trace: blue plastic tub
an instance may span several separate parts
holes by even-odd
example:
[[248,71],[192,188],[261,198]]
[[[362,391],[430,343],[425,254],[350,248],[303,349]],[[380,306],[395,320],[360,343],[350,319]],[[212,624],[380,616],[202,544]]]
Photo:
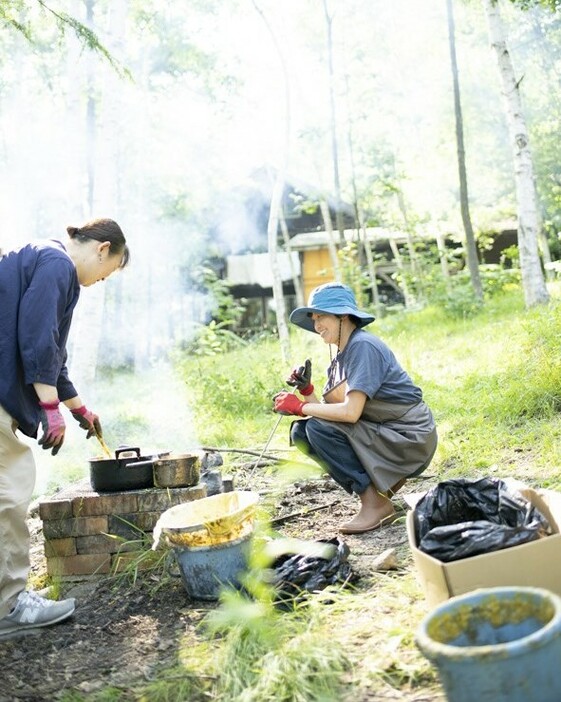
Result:
[[240,577],[247,569],[247,560],[252,532],[242,537],[232,541],[214,545],[197,547],[174,548],[174,553],[180,569],[183,583],[186,591],[192,599],[213,600],[218,599],[220,591],[226,584],[236,588],[240,586]]
[[528,587],[498,587],[478,590],[452,599],[433,610],[421,624],[417,632],[416,643],[421,651],[437,668],[449,702],[559,702],[561,698],[561,676],[559,672],[561,661],[561,598],[548,590]]

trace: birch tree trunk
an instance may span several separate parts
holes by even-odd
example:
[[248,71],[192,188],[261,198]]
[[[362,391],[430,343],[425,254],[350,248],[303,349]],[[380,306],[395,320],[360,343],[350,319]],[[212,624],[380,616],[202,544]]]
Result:
[[273,279],[273,295],[275,303],[278,333],[283,361],[288,364],[290,360],[290,344],[285,301],[280,268],[278,261],[278,249],[277,245],[279,224],[279,213],[282,206],[282,197],[284,190],[284,175],[279,171],[276,176],[271,199],[270,211],[267,230],[268,238],[268,248]]
[[253,4],[255,9],[261,17],[270,35],[280,61],[284,84],[284,143],[280,166],[277,170],[271,198],[270,208],[267,231],[268,241],[268,248],[273,279],[273,295],[275,303],[278,333],[283,363],[288,364],[290,360],[290,341],[282,280],[278,258],[278,241],[279,221],[285,184],[286,165],[288,160],[290,127],[290,94],[288,76],[283,54],[275,33],[263,12],[254,0]]
[[479,271],[479,262],[476,243],[470,215],[464,140],[463,131],[463,121],[461,105],[459,81],[455,39],[455,26],[452,0],[447,0],[449,47],[452,73],[456,132],[457,153],[458,161],[461,213],[465,236],[467,260],[473,292],[478,300],[483,300],[483,291]]
[[528,133],[524,117],[519,89],[519,83],[516,79],[514,69],[507,46],[504,30],[497,0],[482,0],[487,19],[490,42],[496,54],[505,102],[508,125],[513,153],[518,213],[518,241],[524,298],[527,307],[547,303],[549,298],[539,256],[538,240],[539,220],[533,165]]
[[345,79],[346,96],[349,116],[347,131],[347,141],[351,174],[351,182],[353,194],[353,201],[358,237],[363,249],[367,265],[367,269],[372,297],[372,300],[376,313],[377,318],[381,316],[381,308],[376,276],[376,268],[372,252],[372,245],[368,238],[361,210],[356,183],[356,173],[354,153],[354,145],[349,94],[350,94],[348,74]]
[[341,206],[341,192],[339,168],[336,109],[334,83],[333,48],[332,34],[333,16],[329,13],[327,0],[323,0],[324,12],[327,29],[327,47],[329,79],[330,119],[331,144],[332,152],[333,173],[336,202],[336,224],[339,234],[341,245],[345,245],[344,227]]

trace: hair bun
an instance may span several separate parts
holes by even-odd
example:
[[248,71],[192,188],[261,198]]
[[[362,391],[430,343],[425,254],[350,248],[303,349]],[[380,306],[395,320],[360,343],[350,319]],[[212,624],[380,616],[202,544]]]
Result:
[[67,227],[67,232],[70,237],[70,238],[74,238],[80,231],[80,229],[76,227],[70,226]]

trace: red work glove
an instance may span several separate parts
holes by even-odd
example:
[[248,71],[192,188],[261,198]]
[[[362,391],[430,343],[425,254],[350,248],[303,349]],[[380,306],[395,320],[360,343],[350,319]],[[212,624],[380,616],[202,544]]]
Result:
[[303,396],[310,396],[314,391],[314,387],[311,381],[312,369],[311,360],[307,358],[304,365],[293,369],[291,374],[286,382],[289,386],[296,387]]
[[102,435],[102,431],[99,416],[92,412],[83,405],[81,407],[71,410],[72,415],[79,423],[82,428],[87,431],[87,439],[94,435],[101,437]]
[[300,400],[292,393],[283,391],[274,396],[274,411],[280,414],[291,415],[304,416],[302,410],[305,403]]
[[59,409],[59,399],[51,403],[39,402],[40,410],[40,419],[43,431],[43,434],[37,443],[45,450],[52,449],[52,455],[56,455],[62,446],[64,441],[65,427],[64,419]]

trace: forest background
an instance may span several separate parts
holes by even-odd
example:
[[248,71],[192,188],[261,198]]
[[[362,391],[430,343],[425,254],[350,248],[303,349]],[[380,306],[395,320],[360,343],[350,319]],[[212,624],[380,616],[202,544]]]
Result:
[[[180,435],[185,446],[199,441],[182,382],[171,373],[170,354],[190,341],[199,324],[210,321],[216,302],[211,291],[201,287],[195,271],[210,258],[257,248],[260,236],[232,192],[245,186],[254,170],[270,165],[326,194],[339,188],[342,200],[359,203],[366,225],[410,230],[416,236],[450,235],[462,240],[456,129],[448,35],[449,7],[444,0],[379,2],[236,2],[205,0],[187,3],[86,0],[44,3],[2,0],[0,148],[0,248],[4,250],[35,237],[64,237],[65,227],[98,216],[111,216],[122,225],[132,249],[133,265],[123,274],[83,293],[72,332],[70,359],[73,377],[88,403],[100,411],[114,441],[127,444],[136,424],[144,427],[145,443],[159,446]],[[491,50],[483,2],[454,2],[457,49],[471,218],[479,241],[517,218],[516,188],[507,122],[495,59]],[[561,28],[555,2],[501,2],[501,8],[531,141],[541,223],[554,258],[559,255],[559,60]],[[111,417],[111,400],[98,391],[103,383],[125,377],[120,392],[126,396],[140,376],[144,392],[116,417]],[[60,19],[72,16],[94,32],[108,54],[85,47],[83,31]],[[51,477],[54,462],[40,451],[40,491]],[[334,135],[339,146],[338,173],[334,181],[332,153]],[[77,460],[70,448],[67,462]]]
[[[423,391],[438,423],[439,448],[428,473],[408,483],[403,493],[449,477],[513,476],[535,486],[559,488],[561,377],[559,281],[561,158],[559,140],[561,23],[557,2],[354,0],[338,3],[321,0],[193,0],[173,3],[147,0],[0,0],[0,172],[1,250],[41,237],[65,237],[65,227],[98,216],[111,216],[123,226],[132,250],[132,266],[103,284],[83,291],[72,331],[69,367],[86,403],[100,414],[108,443],[183,451],[204,444],[260,450],[272,436],[270,451],[287,458],[280,470],[242,464],[234,478],[240,486],[261,489],[270,514],[298,495],[315,495],[318,471],[287,450],[286,421],[279,428],[270,403],[293,363],[314,357],[314,382],[320,382],[330,352],[315,335],[293,332],[289,358],[284,357],[275,328],[242,340],[218,325],[236,311],[223,285],[201,286],[199,271],[210,258],[260,248],[263,240],[237,199],[256,170],[268,165],[326,196],[340,190],[341,199],[358,205],[365,225],[405,230],[417,241],[446,235],[463,244],[465,236],[457,151],[465,153],[471,221],[481,249],[491,233],[515,225],[522,214],[511,132],[487,27],[488,11],[500,7],[528,134],[540,230],[546,235],[553,265],[540,264],[539,275],[547,279],[547,303],[527,305],[515,248],[492,270],[481,268],[483,299],[471,293],[465,245],[450,262],[454,283],[450,291],[409,278],[417,298],[406,310],[383,312],[370,329],[387,341]],[[314,597],[307,616],[278,615],[263,596],[254,604],[226,598],[216,610],[215,635],[152,643],[146,621],[157,621],[166,591],[147,577],[141,618],[125,614],[134,597],[119,597],[125,609],[117,613],[111,591],[89,598],[103,617],[93,621],[81,603],[82,622],[63,634],[66,671],[55,644],[50,654],[37,657],[33,641],[27,641],[30,656],[4,648],[16,684],[56,686],[62,700],[157,699],[301,700],[442,699],[435,671],[414,647],[414,628],[427,611],[400,523],[352,544],[353,565],[372,556],[386,540],[397,545],[398,568],[390,574],[363,572],[357,591],[327,593],[330,608]],[[34,446],[38,468],[37,495],[87,475],[87,460],[98,448],[71,422],[64,448],[55,458]],[[111,675],[116,649],[132,650],[131,661],[144,662],[133,646],[138,640],[161,666],[181,664],[162,679],[147,679],[145,667],[125,668],[127,679],[115,688]],[[464,143],[459,150],[448,31],[450,7],[455,12],[455,33]],[[336,527],[340,516],[321,509],[306,523],[287,521],[288,533],[305,538]],[[358,295],[365,293],[367,274],[343,256],[340,263]],[[92,671],[84,642],[96,645],[96,661],[106,640],[108,669]],[[163,622],[188,619],[194,611],[170,598]],[[333,135],[338,145],[338,175],[334,174]],[[224,450],[227,471],[235,468],[233,456]]]

